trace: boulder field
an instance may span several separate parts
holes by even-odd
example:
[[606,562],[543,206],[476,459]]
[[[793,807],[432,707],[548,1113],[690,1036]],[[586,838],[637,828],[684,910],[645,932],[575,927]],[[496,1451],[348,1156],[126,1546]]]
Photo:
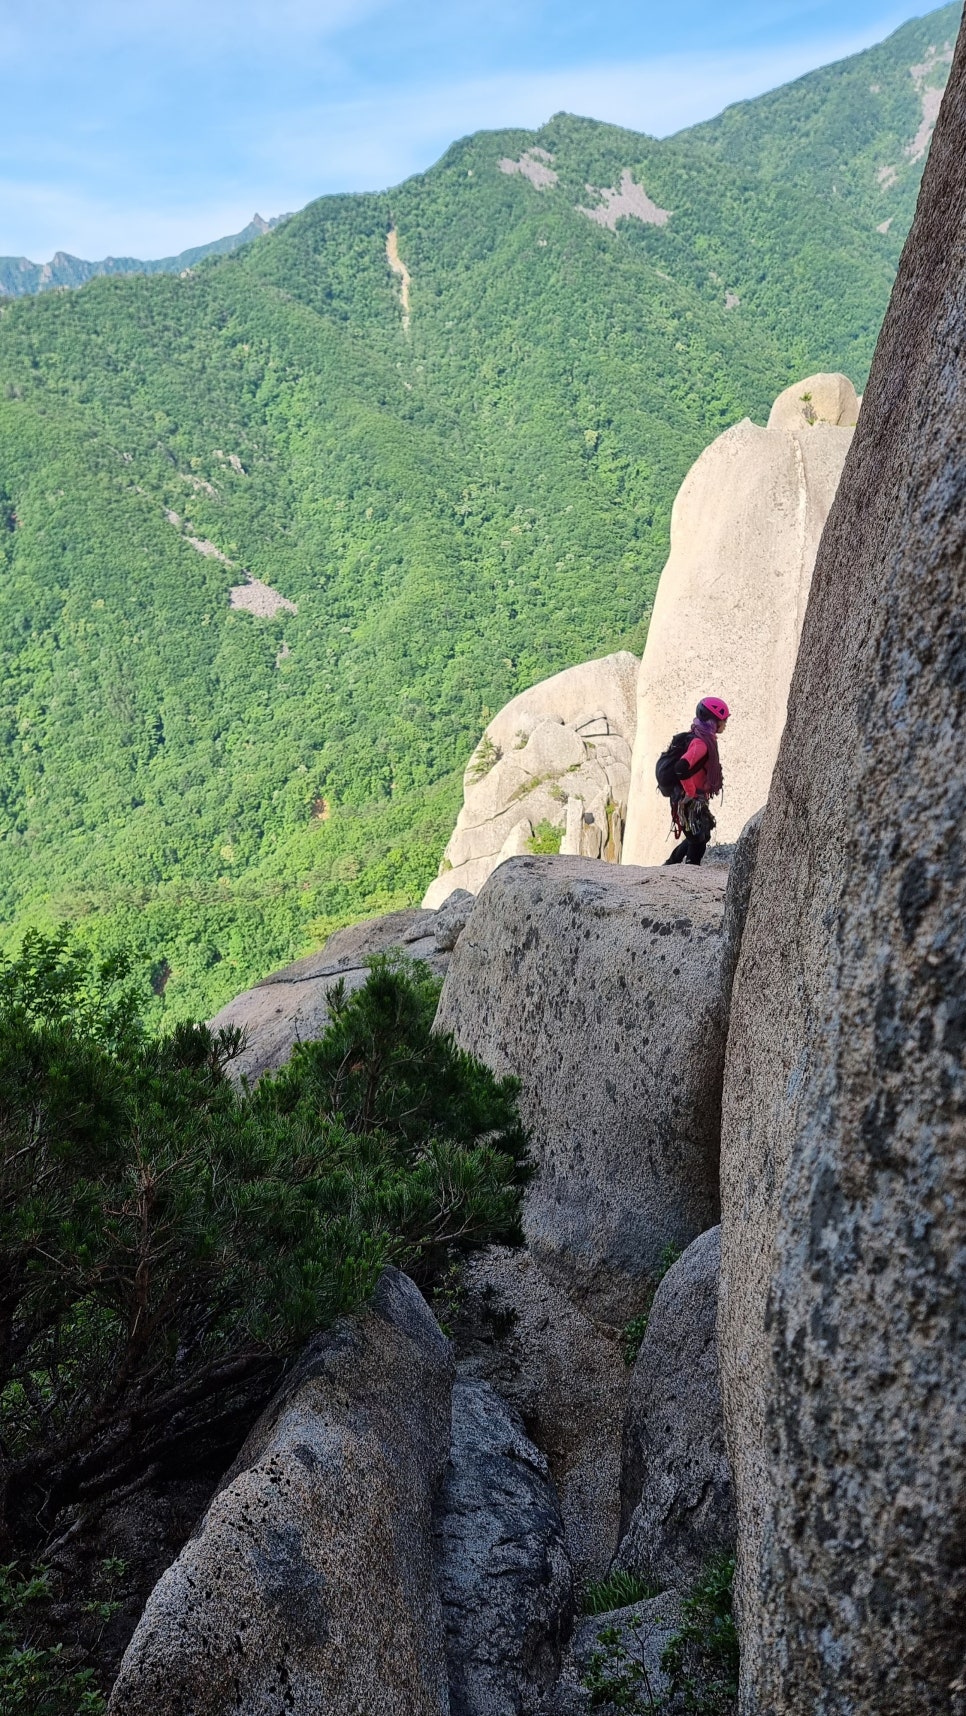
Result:
[[[341,1321],[314,1342],[252,1433],[192,1536],[153,1592],[125,1655],[109,1704],[110,1716],[449,1716],[583,1716],[598,1704],[585,1682],[601,1634],[613,1628],[645,1661],[653,1690],[666,1687],[660,1656],[682,1624],[681,1594],[671,1574],[660,1597],[579,1619],[583,1583],[576,1574],[551,1466],[514,1406],[473,1372],[474,1355],[461,1336],[452,1348],[411,1280],[389,1268],[379,1281],[371,1310]],[[688,1386],[696,1421],[652,1433],[653,1459],[675,1467],[692,1494],[710,1469],[704,1435],[720,1448],[721,1428],[716,1382],[701,1400],[705,1364]],[[710,1234],[675,1266],[703,1297],[698,1342],[707,1344],[707,1306],[714,1301],[716,1234]],[[670,1292],[657,1323],[678,1358],[689,1339]],[[586,1336],[569,1352],[558,1334],[552,1346],[564,1380],[593,1349]],[[705,1507],[701,1527],[705,1541],[718,1543],[724,1514],[713,1529]],[[553,1406],[544,1401],[541,1424],[553,1441]],[[660,1547],[660,1527],[652,1520],[651,1546]],[[599,1490],[587,1497],[588,1514],[600,1499]],[[681,1535],[678,1517],[667,1547]]]
[[[111,1716],[140,1716],[164,1708],[179,1716],[390,1716],[563,1716],[593,1707],[586,1680],[599,1632],[632,1628],[661,1687],[660,1655],[681,1621],[680,1597],[700,1559],[696,1545],[728,1540],[727,1505],[695,1501],[724,1438],[716,1373],[707,1358],[714,1304],[715,1236],[686,1251],[654,1303],[651,1335],[631,1379],[622,1324],[651,1301],[669,1252],[702,1233],[717,1206],[715,1154],[727,997],[741,902],[726,909],[726,870],[644,873],[560,857],[519,859],[501,868],[471,908],[452,898],[438,913],[398,914],[334,939],[311,982],[363,969],[370,952],[424,950],[449,959],[447,1003],[465,1035],[474,1009],[482,1022],[495,998],[481,986],[481,949],[514,948],[524,958],[505,997],[509,1035],[531,1044],[557,1094],[539,1122],[534,1077],[523,1082],[538,1158],[557,1171],[547,1144],[556,1121],[580,1112],[589,1148],[583,1182],[586,1202],[596,1175],[602,1190],[575,1245],[574,1205],[561,1206],[557,1227],[546,1191],[532,1190],[536,1244],[486,1250],[466,1264],[448,1342],[416,1288],[395,1270],[384,1272],[371,1309],[318,1336],[250,1436],[189,1541],[155,1588],[128,1648],[110,1703]],[[661,1563],[664,1594],[640,1617],[621,1609],[576,1621],[588,1584],[607,1575],[619,1545],[622,1494],[635,1526],[657,1468],[678,1473],[663,1484],[663,1516],[650,1518],[646,1558]],[[660,1347],[668,1374],[688,1367],[692,1441],[672,1410],[644,1431],[645,1370]],[[642,1033],[667,1050],[678,1037],[681,996],[695,1015],[676,1052],[682,1102],[658,1101],[658,1085],[634,1082]],[[286,1052],[277,1014],[248,1013],[250,1068],[276,1063]],[[571,974],[567,1003],[531,1020],[527,1005],[541,984],[558,991],[562,958]],[[603,1058],[595,1085],[580,1081],[569,1050],[584,1037]],[[638,1238],[631,1244],[618,1219],[624,1201]],[[499,1061],[490,1038],[473,1045]]]

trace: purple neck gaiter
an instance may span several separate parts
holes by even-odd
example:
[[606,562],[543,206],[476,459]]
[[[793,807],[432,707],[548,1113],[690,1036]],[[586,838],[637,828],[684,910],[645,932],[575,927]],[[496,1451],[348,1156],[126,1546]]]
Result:
[[695,718],[691,725],[691,732],[706,744],[708,751],[706,763],[706,793],[710,797],[720,793],[723,785],[723,777],[717,743],[718,735],[715,723]]

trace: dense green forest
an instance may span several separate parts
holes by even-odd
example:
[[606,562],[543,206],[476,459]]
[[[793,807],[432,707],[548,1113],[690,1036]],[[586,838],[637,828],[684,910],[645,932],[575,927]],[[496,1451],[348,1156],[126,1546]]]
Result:
[[[842,368],[862,388],[923,168],[915,140],[959,22],[956,5],[907,25],[879,47],[665,141],[560,114],[538,132],[481,133],[455,144],[433,169],[386,194],[323,198],[250,247],[175,276],[94,279],[82,289],[0,302],[0,915],[8,948],[29,927],[74,920],[99,954],[130,945],[151,972],[159,1022],[210,1013],[251,980],[318,942],[337,924],[417,900],[436,867],[460,800],[460,771],[485,719],[516,691],[562,666],[620,647],[640,648],[667,544],[671,502],[688,465],[718,431],[746,414],[762,422],[777,391],[809,371]],[[627,217],[612,230],[587,216],[626,172],[670,218],[658,225]],[[230,606],[230,591],[253,577],[289,604],[266,617]],[[391,228],[408,275],[408,317],[386,251]],[[546,168],[542,188],[508,165],[526,158]]]

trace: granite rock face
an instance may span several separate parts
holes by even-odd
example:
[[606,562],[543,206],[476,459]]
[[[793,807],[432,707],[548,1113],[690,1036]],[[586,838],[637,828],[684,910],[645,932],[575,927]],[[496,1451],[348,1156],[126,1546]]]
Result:
[[[452,952],[467,922],[474,903],[474,896],[467,890],[456,889],[448,895],[442,906],[436,912],[432,932],[437,954]],[[418,921],[414,927],[414,939],[420,938],[424,925]],[[421,911],[417,918],[422,919],[425,914]]]
[[649,1298],[648,1285],[668,1244],[684,1246],[718,1219],[718,1156],[721,1075],[728,1012],[721,977],[724,871],[685,867],[642,871],[560,857],[514,859],[492,875],[461,938],[445,982],[437,1023],[500,1074],[513,1073],[522,1079],[521,1112],[531,1133],[538,1172],[525,1195],[524,1232],[541,1269],[596,1319],[622,1324]]
[[290,1381],[258,1423],[195,1534],[156,1586],[124,1658],[108,1708],[113,1716],[308,1716],[447,1716],[448,1700],[442,1617],[434,1579],[433,1506],[450,1455],[450,1349],[416,1287],[396,1270],[384,1271],[370,1312],[341,1322],[311,1345]]
[[461,1380],[454,1387],[451,1460],[440,1499],[437,1533],[438,1575],[446,1635],[451,1716],[531,1716],[547,1688],[556,1681],[574,1610],[574,1574],[565,1548],[563,1522],[545,1459],[529,1439],[518,1416],[483,1381]]
[[718,841],[733,842],[750,816],[765,802],[779,745],[816,552],[851,441],[859,407],[854,388],[844,375],[809,377],[778,397],[766,429],[745,420],[719,436],[697,461],[681,487],[672,511],[670,556],[660,579],[638,681],[638,716],[622,862],[635,865],[661,863],[668,850],[669,811],[655,784],[654,765],[674,734],[689,727],[700,697],[713,693],[726,699],[733,714],[720,748],[727,790],[715,807]]
[[632,1375],[625,1428],[623,1477],[625,1534],[616,1561],[620,1567],[647,1575],[663,1586],[692,1584],[711,1554],[734,1551],[736,1527],[730,1468],[725,1446],[716,1333],[716,1320],[720,1262],[720,1230],[716,1227],[693,1241],[660,1283]]
[[[725,1086],[722,1156],[722,1292],[719,1321],[726,1423],[737,1483],[744,1711],[849,1716],[966,1711],[966,1119],[966,457],[966,36],[961,34],[920,194],[842,483],[822,542],[766,816],[735,984]],[[846,802],[838,759],[849,759]]]
[[764,806],[749,819],[736,842],[729,865],[722,928],[722,980],[724,988],[730,999],[746,921],[757,860],[760,830],[764,812]]
[[488,725],[464,773],[464,802],[437,876],[425,894],[423,906],[438,907],[457,888],[476,893],[499,863],[528,851],[541,824],[560,831],[560,851],[619,862],[627,804],[635,720],[635,686],[639,662],[632,654],[623,652],[569,668],[517,695]]
[[397,948],[409,957],[424,961],[441,977],[449,965],[449,953],[460,932],[452,912],[444,927],[439,924],[436,911],[410,909],[363,921],[334,933],[321,949],[266,977],[233,999],[210,1021],[212,1030],[233,1026],[244,1030],[247,1041],[243,1052],[232,1064],[233,1075],[254,1080],[286,1063],[298,1042],[315,1040],[323,1034],[329,1019],[328,994],[340,981],[348,994],[363,986],[368,975],[368,958]]
[[570,1558],[579,1578],[600,1578],[607,1570],[618,1540],[622,1435],[628,1376],[621,1343],[612,1332],[597,1328],[544,1274],[527,1250],[492,1246],[466,1264],[466,1300],[454,1331],[459,1375],[486,1379],[519,1414],[530,1436],[545,1456],[558,1493]]

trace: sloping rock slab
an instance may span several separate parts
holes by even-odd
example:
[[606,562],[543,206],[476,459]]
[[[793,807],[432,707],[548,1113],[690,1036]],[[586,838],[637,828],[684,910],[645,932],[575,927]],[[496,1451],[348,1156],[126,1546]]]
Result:
[[541,1268],[594,1316],[621,1324],[647,1301],[651,1278],[667,1245],[683,1246],[718,1220],[718,1144],[727,998],[723,992],[721,927],[726,873],[720,868],[633,869],[567,857],[510,859],[489,878],[461,938],[445,982],[437,1023],[500,1074],[515,1073],[522,1081],[521,1112],[531,1133],[538,1170],[525,1198],[524,1231]]
[[328,994],[340,980],[349,994],[364,985],[368,974],[368,958],[397,947],[411,958],[423,960],[441,977],[449,964],[449,950],[439,948],[435,935],[437,912],[411,909],[364,921],[333,933],[323,948],[270,975],[229,1002],[210,1022],[214,1031],[226,1026],[240,1027],[246,1034],[246,1048],[232,1065],[233,1075],[254,1080],[285,1063],[298,1042],[315,1040],[323,1034],[329,1019]]
[[716,1335],[716,1319],[720,1261],[720,1228],[714,1228],[693,1242],[665,1276],[657,1292],[632,1375],[625,1431],[624,1510],[629,1527],[616,1559],[620,1567],[647,1575],[660,1585],[691,1584],[713,1553],[734,1550],[736,1527],[730,1466],[725,1447]]
[[414,1285],[396,1270],[386,1270],[369,1313],[342,1321],[311,1345],[292,1379],[260,1420],[193,1538],[156,1587],[126,1654],[109,1705],[110,1716],[352,1716],[446,1716],[448,1706],[442,1620],[434,1579],[433,1504],[449,1458],[451,1364],[448,1344]]
[[569,1554],[579,1578],[601,1577],[609,1565],[618,1539],[622,1431],[629,1376],[620,1342],[610,1330],[598,1328],[547,1278],[525,1248],[491,1247],[466,1263],[466,1300],[454,1330],[459,1374],[486,1379],[519,1413],[529,1434],[545,1456],[559,1496]]
[[573,1572],[565,1549],[563,1523],[546,1461],[526,1435],[519,1417],[484,1382],[459,1380],[454,1388],[451,1460],[440,1502],[437,1536],[440,1591],[446,1632],[451,1716],[528,1716],[557,1677],[573,1614]]

